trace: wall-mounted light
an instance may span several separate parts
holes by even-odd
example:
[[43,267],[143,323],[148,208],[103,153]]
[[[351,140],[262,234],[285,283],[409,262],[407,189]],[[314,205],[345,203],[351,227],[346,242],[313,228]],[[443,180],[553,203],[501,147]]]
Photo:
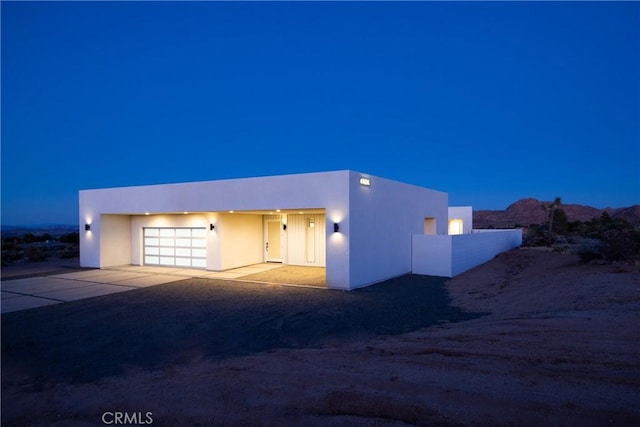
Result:
[[338,223],[334,223],[333,226],[333,231],[335,232],[339,232],[339,225]]
[[286,231],[287,229],[287,224],[283,224],[283,231]]
[[366,177],[360,177],[359,181],[360,185],[367,186],[371,186],[371,179]]
[[214,224],[210,224],[210,229],[212,232],[215,228],[215,225]]
[[91,225],[87,223],[85,225],[85,231],[90,231],[91,229]]

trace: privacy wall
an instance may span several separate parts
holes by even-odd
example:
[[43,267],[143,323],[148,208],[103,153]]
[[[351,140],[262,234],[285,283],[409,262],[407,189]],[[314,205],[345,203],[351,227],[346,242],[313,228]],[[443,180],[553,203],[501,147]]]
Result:
[[490,260],[498,254],[520,246],[522,242],[522,229],[512,230],[473,230],[471,234],[433,236],[427,235],[413,235],[412,254],[413,273],[417,274],[452,277]]

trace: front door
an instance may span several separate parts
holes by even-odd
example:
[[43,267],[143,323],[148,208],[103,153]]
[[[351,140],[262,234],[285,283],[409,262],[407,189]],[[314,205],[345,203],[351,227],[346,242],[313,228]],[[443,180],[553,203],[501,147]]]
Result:
[[281,247],[281,220],[266,220],[265,235],[265,262],[282,262]]

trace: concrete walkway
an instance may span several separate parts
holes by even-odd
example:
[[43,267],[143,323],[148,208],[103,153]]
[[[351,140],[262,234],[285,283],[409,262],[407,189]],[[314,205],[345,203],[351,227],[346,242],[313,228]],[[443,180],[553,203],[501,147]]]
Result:
[[0,312],[5,313],[104,295],[173,282],[189,278],[238,279],[242,277],[280,267],[283,265],[263,263],[221,272],[213,272],[204,270],[176,268],[140,266],[128,266],[114,267],[61,274],[12,280],[2,280],[1,285],[1,297]]

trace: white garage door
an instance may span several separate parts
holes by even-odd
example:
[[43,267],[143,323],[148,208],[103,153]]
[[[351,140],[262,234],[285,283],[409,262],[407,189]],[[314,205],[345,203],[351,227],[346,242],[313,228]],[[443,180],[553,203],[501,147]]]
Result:
[[206,267],[206,228],[143,228],[144,240],[144,265],[151,265],[204,268]]

